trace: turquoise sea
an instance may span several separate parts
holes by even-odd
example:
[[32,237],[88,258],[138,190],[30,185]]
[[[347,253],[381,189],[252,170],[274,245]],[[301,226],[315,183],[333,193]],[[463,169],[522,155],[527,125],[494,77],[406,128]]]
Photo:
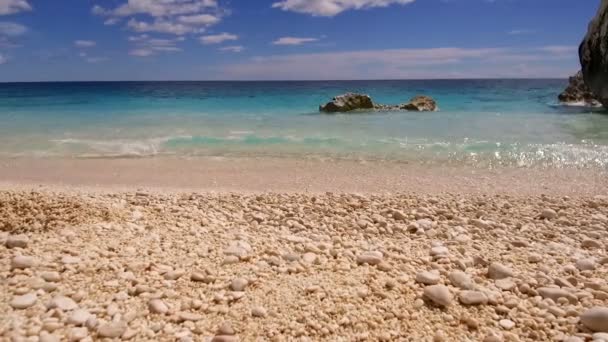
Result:
[[[608,115],[601,110],[559,105],[555,96],[567,85],[567,80],[467,80],[268,82],[95,82],[73,83],[0,83],[0,157],[152,157],[161,155],[212,156],[270,156],[274,157],[380,159],[429,163],[466,163],[476,165],[507,166],[608,167]],[[432,113],[394,112],[329,115],[318,113],[318,106],[336,95],[349,91],[369,94],[377,103],[392,104],[406,102],[415,95],[424,94],[436,99],[441,110]]]

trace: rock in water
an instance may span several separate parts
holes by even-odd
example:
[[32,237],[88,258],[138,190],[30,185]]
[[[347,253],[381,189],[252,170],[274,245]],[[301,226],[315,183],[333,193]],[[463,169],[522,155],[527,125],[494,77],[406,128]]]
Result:
[[566,89],[562,93],[558,95],[558,98],[561,103],[568,104],[582,104],[588,106],[596,107],[602,105],[595,99],[595,95],[591,91],[584,81],[583,75],[580,70],[577,74],[569,78],[569,83]]
[[346,94],[337,96],[332,99],[332,101],[319,107],[319,111],[328,113],[347,112],[358,110],[392,111],[436,111],[438,108],[435,100],[430,97],[420,95],[413,98],[407,103],[396,105],[375,104],[368,95],[352,93],[348,93]]
[[409,103],[405,104],[399,106],[399,108],[403,110],[414,111],[437,111],[437,105],[435,100],[427,96],[423,96],[419,95],[411,99]]
[[366,109],[373,109],[374,105],[372,99],[368,95],[352,93],[346,93],[348,94],[340,95],[335,97],[328,103],[324,105],[320,106],[319,110],[323,112],[332,113],[343,112],[347,112],[355,110]]
[[589,24],[587,33],[582,42],[579,48],[579,56],[582,68],[582,73],[586,84],[595,95],[598,100],[606,107],[608,107],[608,44],[605,43],[608,39],[608,0],[602,0],[600,6],[596,15]]

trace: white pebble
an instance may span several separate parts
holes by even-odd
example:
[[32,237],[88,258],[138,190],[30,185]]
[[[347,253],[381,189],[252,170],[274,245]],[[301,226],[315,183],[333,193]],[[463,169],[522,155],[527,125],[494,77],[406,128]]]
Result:
[[10,302],[10,306],[14,308],[15,309],[24,309],[28,308],[32,306],[36,303],[37,299],[37,295],[34,293],[30,293],[14,297],[12,301]]

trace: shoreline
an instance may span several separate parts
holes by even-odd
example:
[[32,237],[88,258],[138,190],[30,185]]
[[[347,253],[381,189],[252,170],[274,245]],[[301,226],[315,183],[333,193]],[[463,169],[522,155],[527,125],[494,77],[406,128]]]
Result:
[[0,158],[0,189],[53,188],[61,190],[74,189],[86,189],[98,191],[133,191],[141,188],[163,192],[175,192],[194,191],[200,192],[277,193],[322,193],[326,192],[375,194],[398,193],[430,194],[449,193],[523,196],[546,195],[569,196],[584,196],[603,195],[608,193],[608,170],[593,168],[578,169],[572,168],[520,168],[508,167],[490,168],[381,161],[325,160],[301,160],[292,158],[218,157],[154,157],[146,158],[79,159],[73,158]]

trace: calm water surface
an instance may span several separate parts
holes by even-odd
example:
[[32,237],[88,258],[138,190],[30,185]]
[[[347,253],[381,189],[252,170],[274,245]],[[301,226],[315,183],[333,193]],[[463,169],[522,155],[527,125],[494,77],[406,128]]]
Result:
[[[324,157],[432,162],[460,162],[482,165],[608,167],[608,114],[597,110],[559,106],[555,97],[566,86],[567,80],[435,80],[431,81],[334,81],[304,82],[101,82],[79,83],[0,83],[0,156],[88,157],[151,156],[160,155],[267,156]],[[441,111],[430,113],[366,113],[331,115],[317,113],[318,105],[337,95],[348,91],[368,93],[377,103],[394,104],[405,102],[416,94],[434,96]]]

